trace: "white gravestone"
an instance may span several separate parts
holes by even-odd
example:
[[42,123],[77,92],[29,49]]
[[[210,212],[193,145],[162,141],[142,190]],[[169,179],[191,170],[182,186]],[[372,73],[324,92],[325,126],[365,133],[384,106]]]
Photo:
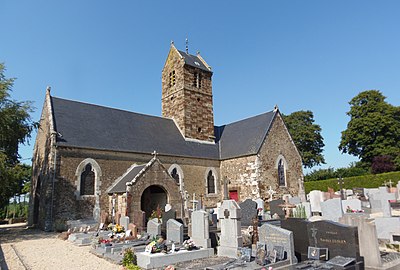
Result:
[[323,200],[324,202],[323,196],[323,192],[322,192],[318,190],[314,190],[309,193],[311,207],[311,211],[314,212],[321,212],[321,205],[320,205]]
[[325,219],[333,221],[338,222],[339,220],[343,215],[342,206],[342,202],[340,198],[335,198],[328,200],[321,203],[322,217]]
[[191,238],[194,242],[196,246],[200,246],[204,248],[210,248],[211,246],[211,241],[209,237],[209,213],[203,210],[197,210],[199,211],[194,211],[191,218],[192,224],[192,236]]
[[361,201],[358,199],[347,199],[342,201],[342,211],[346,213],[348,208],[352,210],[357,210],[355,211],[362,210]]
[[218,256],[224,256],[232,258],[238,258],[237,251],[238,247],[243,247],[243,241],[241,233],[241,210],[238,204],[233,200],[224,200],[219,210],[220,226],[221,228],[220,245],[218,248]]
[[147,226],[147,232],[150,236],[151,237],[156,237],[156,236],[161,234],[161,223],[159,223],[157,218],[156,218],[148,221]]
[[183,243],[183,224],[173,219],[169,219],[167,222],[166,229],[167,227],[167,241],[168,241],[176,243]]

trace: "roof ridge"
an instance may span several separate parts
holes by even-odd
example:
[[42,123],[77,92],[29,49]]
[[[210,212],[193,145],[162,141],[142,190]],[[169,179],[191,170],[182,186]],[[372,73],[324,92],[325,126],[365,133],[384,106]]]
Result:
[[225,124],[218,126],[215,125],[215,127],[220,128],[225,126],[234,124],[249,120],[253,118],[260,117],[260,116],[276,112],[273,110],[266,112],[255,115],[245,118],[239,120],[226,124]]

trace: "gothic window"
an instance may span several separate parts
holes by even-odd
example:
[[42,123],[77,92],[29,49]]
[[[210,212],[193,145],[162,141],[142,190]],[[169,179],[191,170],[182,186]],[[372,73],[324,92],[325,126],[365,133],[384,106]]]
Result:
[[176,83],[176,77],[175,70],[174,70],[170,72],[169,75],[169,83],[170,87],[174,86]]
[[178,173],[177,168],[173,168],[170,174],[172,178],[174,178],[177,184],[180,184],[180,177]]
[[80,195],[94,195],[95,175],[94,171],[92,170],[92,166],[89,162],[85,167],[84,171],[81,173],[80,190]]
[[201,74],[197,72],[194,73],[193,82],[193,86],[197,88],[201,88]]
[[284,161],[283,159],[279,159],[278,166],[278,180],[279,186],[286,186],[285,172],[285,168]]
[[216,193],[215,190],[215,177],[212,171],[211,170],[208,172],[207,179],[207,193],[209,194]]
[[180,186],[180,190],[183,190],[184,186],[183,188],[184,177],[183,172],[181,168],[178,164],[173,164],[169,167],[168,171],[169,175],[175,180],[176,184]]

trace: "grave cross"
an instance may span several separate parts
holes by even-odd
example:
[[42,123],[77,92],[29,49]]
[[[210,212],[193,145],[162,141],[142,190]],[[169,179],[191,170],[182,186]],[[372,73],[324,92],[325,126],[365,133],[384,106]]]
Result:
[[224,216],[226,220],[228,218],[230,214],[228,209],[225,209],[224,212]]
[[392,189],[392,184],[393,184],[392,180],[389,180],[388,184],[390,189],[391,187]]
[[341,177],[337,178],[340,190],[341,198],[343,201],[344,199],[343,186],[343,182],[344,182],[343,178],[340,176]]
[[229,196],[228,188],[229,180],[228,181],[227,177],[225,177],[224,182],[224,200],[228,200],[230,199]]
[[317,229],[314,227],[313,226],[310,230],[312,231],[312,236],[314,239],[314,246],[317,247],[317,237],[316,237],[318,229]]
[[269,191],[268,189],[267,194],[269,194],[269,199],[267,200],[272,201],[273,199],[273,194],[277,193],[273,190],[272,191],[272,187],[270,185],[269,187]]

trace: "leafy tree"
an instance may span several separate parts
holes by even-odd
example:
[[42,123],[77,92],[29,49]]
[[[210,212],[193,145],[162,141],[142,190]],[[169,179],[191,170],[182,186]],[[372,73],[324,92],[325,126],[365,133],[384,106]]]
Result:
[[34,109],[29,101],[20,102],[10,99],[10,93],[14,84],[15,78],[5,78],[5,68],[4,64],[0,63],[0,207],[8,203],[9,198],[15,195],[21,195],[23,186],[30,178],[30,166],[19,163],[18,145],[22,143],[27,143],[31,135],[32,130],[37,127],[37,123],[32,121],[30,114]]
[[321,130],[320,126],[314,123],[314,117],[312,111],[299,111],[283,117],[287,127],[296,146],[299,151],[302,158],[303,166],[306,168],[310,168],[317,165],[324,164],[326,163],[322,154],[324,145],[323,138],[321,134]]
[[372,162],[371,169],[372,173],[375,174],[383,173],[388,172],[395,171],[396,167],[393,161],[392,162],[392,157],[387,155],[381,155],[383,156],[378,156],[374,157]]
[[30,118],[30,113],[34,111],[30,101],[20,102],[10,99],[10,93],[14,84],[15,78],[6,78],[4,73],[5,69],[4,64],[0,63],[0,151],[6,154],[7,158],[7,162],[14,164],[17,162],[19,157],[18,152],[18,147],[20,143],[27,143],[31,135],[32,130],[38,125]]
[[400,150],[400,108],[387,103],[381,92],[377,90],[369,90],[360,93],[349,102],[351,109],[346,114],[350,116],[350,120],[345,131],[343,131],[339,148],[343,153],[347,153],[359,157],[362,162],[367,165],[371,165],[373,158],[377,156],[389,155],[400,164],[400,160],[399,156]]

